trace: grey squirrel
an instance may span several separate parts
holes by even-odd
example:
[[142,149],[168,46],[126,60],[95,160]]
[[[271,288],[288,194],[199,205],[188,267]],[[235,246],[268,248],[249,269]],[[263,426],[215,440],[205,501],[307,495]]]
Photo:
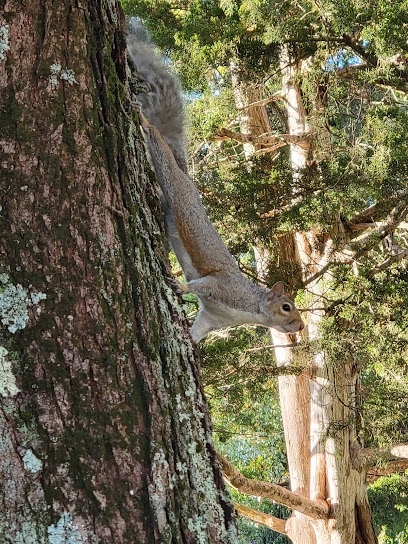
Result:
[[257,324],[274,328],[281,332],[292,333],[302,330],[305,326],[293,302],[285,296],[283,282],[278,282],[269,290],[254,284],[242,274],[235,259],[229,252],[218,232],[207,216],[198,191],[188,175],[186,151],[183,133],[183,107],[178,82],[155,52],[151,45],[140,41],[136,36],[128,36],[128,51],[138,72],[148,87],[148,91],[136,95],[142,110],[141,119],[153,167],[162,192],[161,199],[164,212],[167,237],[178,259],[186,278],[186,284],[177,283],[180,292],[197,294],[201,302],[201,307],[190,332],[193,341],[197,343],[213,330],[244,324]]

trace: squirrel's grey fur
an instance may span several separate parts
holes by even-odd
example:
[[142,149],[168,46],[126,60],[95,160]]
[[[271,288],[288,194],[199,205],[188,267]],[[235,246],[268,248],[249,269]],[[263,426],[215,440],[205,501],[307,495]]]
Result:
[[139,19],[132,18],[128,26],[130,32],[127,38],[127,49],[139,75],[147,87],[146,92],[138,93],[137,100],[142,107],[142,111],[149,123],[156,127],[165,139],[172,151],[180,167],[187,173],[187,154],[184,135],[184,109],[179,82],[170,72],[164,61],[156,53],[147,31]]
[[282,332],[291,333],[301,330],[304,325],[299,313],[291,300],[284,296],[283,284],[279,282],[269,290],[255,285],[239,271],[239,267],[205,212],[199,193],[188,175],[183,129],[183,106],[178,83],[149,43],[139,41],[137,36],[130,36],[128,40],[128,51],[139,73],[149,89],[136,97],[142,108],[142,122],[152,163],[162,192],[161,199],[164,211],[167,236],[182,267],[187,281],[187,285],[179,284],[181,292],[197,294],[201,301],[201,308],[191,330],[192,339],[197,342],[206,336],[211,330],[248,323],[273,327]]

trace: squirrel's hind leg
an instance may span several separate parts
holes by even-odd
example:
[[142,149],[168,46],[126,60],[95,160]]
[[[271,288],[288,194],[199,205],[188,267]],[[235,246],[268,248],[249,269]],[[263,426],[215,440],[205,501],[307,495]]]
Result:
[[210,331],[216,330],[225,326],[225,323],[217,320],[203,308],[201,308],[195,320],[193,325],[190,330],[190,334],[193,341],[196,343],[200,342]]
[[205,337],[213,328],[213,324],[211,320],[211,317],[205,310],[201,309],[198,314],[195,320],[193,325],[190,330],[190,334],[193,341],[197,343]]

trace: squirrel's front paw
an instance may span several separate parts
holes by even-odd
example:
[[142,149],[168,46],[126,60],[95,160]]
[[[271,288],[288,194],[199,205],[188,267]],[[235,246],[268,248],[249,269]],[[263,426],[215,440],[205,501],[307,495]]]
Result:
[[169,285],[176,293],[181,294],[187,293],[189,291],[187,286],[176,279],[174,278],[167,277],[166,280]]

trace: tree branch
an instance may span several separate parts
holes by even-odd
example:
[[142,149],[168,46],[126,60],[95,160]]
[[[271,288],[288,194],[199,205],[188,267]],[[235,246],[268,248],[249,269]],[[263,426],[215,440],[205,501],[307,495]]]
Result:
[[370,67],[367,63],[362,63],[360,64],[352,64],[354,65],[345,64],[343,67],[336,70],[335,75],[340,78],[345,79],[352,77],[356,73],[366,70]]
[[266,350],[271,350],[277,348],[292,348],[300,345],[300,343],[291,343],[289,344],[276,345],[272,344],[253,348],[249,348],[244,352],[252,352]]
[[[365,47],[354,40],[351,36],[344,34],[343,37],[343,43],[359,55],[366,63],[368,68],[372,68],[377,67],[380,63],[379,59],[376,55],[369,53]],[[398,66],[396,62],[389,62],[395,71],[396,78],[392,82],[388,79],[382,78],[378,78],[377,83],[384,84],[391,86],[396,89],[403,92],[408,92],[408,87],[407,82],[408,78],[408,74],[406,70]]]
[[396,254],[391,256],[387,259],[385,260],[376,267],[369,273],[368,277],[371,278],[378,273],[384,270],[396,262],[398,262],[408,257],[408,249],[406,249]]
[[379,225],[358,237],[348,243],[346,249],[350,250],[355,254],[354,256],[363,254],[370,249],[394,230],[407,214],[408,204],[403,198],[397,204],[391,211],[387,217]]
[[285,527],[286,521],[271,515],[260,512],[256,510],[239,504],[235,502],[234,503],[235,508],[238,514],[258,524],[266,527],[278,532],[282,534],[287,534]]
[[344,44],[351,48],[355,52],[363,59],[365,60],[370,67],[375,67],[378,63],[378,58],[374,55],[369,53],[365,47],[354,40],[350,35],[344,34],[343,39]]
[[367,469],[379,461],[386,461],[398,459],[408,459],[408,444],[398,444],[393,446],[380,448],[368,448],[358,449],[356,448],[352,450],[351,455],[353,466],[360,471]]
[[392,474],[404,474],[408,467],[408,458],[403,460],[399,460],[391,461],[384,467],[380,467],[374,466],[369,469],[367,473],[367,477],[366,479],[368,485],[374,482],[379,478],[384,476],[388,476]]
[[[334,261],[329,261],[314,274],[305,280],[304,285],[310,284],[321,276],[332,266],[336,264],[349,264],[358,258],[363,255],[398,227],[398,226],[404,219],[407,214],[408,206],[407,202],[402,198],[382,222],[376,223],[359,223],[360,220],[365,221],[373,214],[377,211],[377,204],[372,206],[354,219],[356,227],[364,225],[364,230],[370,226],[374,227],[348,242],[342,250],[346,252],[342,259]],[[391,264],[406,257],[405,251],[397,255],[392,257],[377,267],[374,273],[378,272]],[[406,192],[404,190],[404,197]]]
[[314,519],[327,519],[329,515],[329,506],[326,501],[318,500],[312,500],[294,493],[276,484],[262,481],[253,480],[245,477],[223,456],[217,452],[217,457],[228,482],[231,486],[244,493],[250,494],[254,496],[269,498],[292,509],[300,512]]
[[389,214],[393,206],[403,201],[403,199],[408,197],[408,190],[403,190],[387,198],[381,200],[373,204],[357,215],[349,221],[345,225],[348,230],[355,232],[375,227],[377,223],[383,218],[385,214]]
[[263,144],[269,146],[277,144],[287,145],[291,143],[307,148],[308,144],[307,141],[311,136],[310,134],[298,135],[266,133],[258,136],[253,136],[250,134],[245,134],[234,131],[227,128],[218,129],[212,138],[213,140],[222,139],[220,140],[232,139],[241,143]]
[[255,107],[259,107],[275,101],[280,100],[284,97],[282,97],[282,93],[283,92],[279,91],[272,96],[264,99],[258,100],[238,109],[237,107],[237,111],[245,111],[251,108]]

